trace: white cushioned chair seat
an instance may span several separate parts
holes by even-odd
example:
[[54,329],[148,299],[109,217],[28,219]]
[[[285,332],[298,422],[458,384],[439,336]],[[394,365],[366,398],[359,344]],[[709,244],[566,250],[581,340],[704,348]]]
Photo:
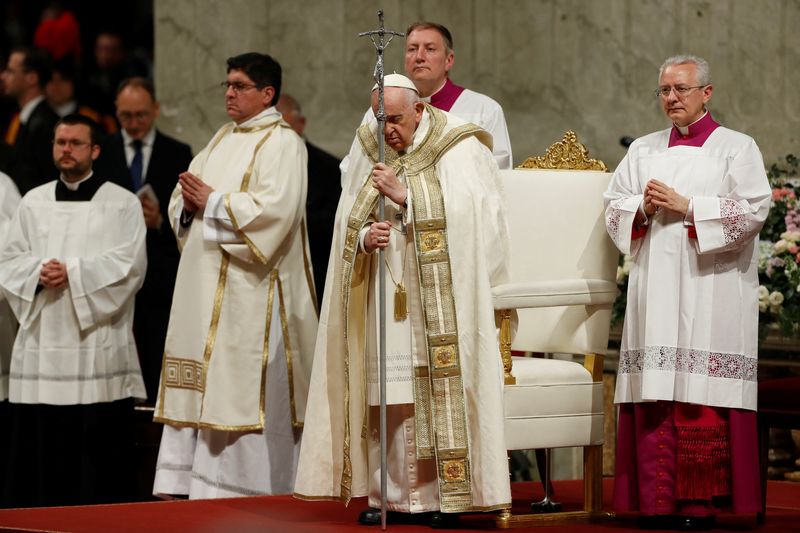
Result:
[[575,362],[557,359],[546,359],[539,357],[527,357],[513,356],[512,361],[517,386],[522,385],[543,385],[578,384],[589,384],[593,382],[591,374],[584,366]]
[[598,279],[587,279],[579,278],[574,279],[535,281],[511,283],[500,285],[493,288],[493,301],[495,309],[515,309],[566,306],[613,304],[618,294],[618,288],[616,283]]
[[603,391],[601,382],[593,382],[591,374],[581,364],[561,360],[523,357],[513,357],[514,374],[517,380],[516,385],[506,385],[504,389],[505,411],[505,433],[508,449],[526,449],[597,445],[603,443]]

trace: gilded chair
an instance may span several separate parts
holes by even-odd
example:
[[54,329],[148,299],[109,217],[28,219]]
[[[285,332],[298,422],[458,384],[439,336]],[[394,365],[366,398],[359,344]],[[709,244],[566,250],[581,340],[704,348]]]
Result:
[[[501,323],[501,349],[505,371],[505,436],[508,450],[546,449],[564,447],[584,447],[584,505],[582,511],[514,515],[510,510],[504,510],[496,518],[496,527],[507,528],[542,523],[586,521],[600,513],[602,501],[602,446],[604,438],[603,389],[602,383],[603,357],[607,347],[612,305],[617,295],[616,272],[618,252],[606,233],[602,195],[611,178],[602,162],[590,158],[571,130],[542,157],[530,158],[518,169],[501,172],[507,204],[512,250],[512,280],[495,288],[493,294],[494,307]],[[582,354],[582,363],[567,360],[511,356],[511,350],[537,353]],[[545,479],[546,495],[544,510],[549,510],[549,483]],[[514,313],[518,316],[516,334],[510,339]]]

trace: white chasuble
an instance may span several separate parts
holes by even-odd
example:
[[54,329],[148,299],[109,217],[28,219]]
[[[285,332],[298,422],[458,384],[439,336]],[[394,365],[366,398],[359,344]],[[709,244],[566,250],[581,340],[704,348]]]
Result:
[[[387,164],[405,175],[412,200],[408,218],[404,284],[407,291],[409,318],[401,337],[410,339],[413,373],[413,402],[390,405],[390,508],[412,512],[439,509],[446,512],[483,511],[510,506],[510,493],[502,420],[503,373],[491,298],[491,287],[508,279],[508,234],[497,166],[485,144],[489,140],[485,132],[427,104],[411,145],[403,157],[387,148]],[[358,249],[359,232],[369,220],[374,220],[377,195],[368,180],[377,154],[376,126],[362,126],[352,146],[336,218],[336,226],[321,313],[295,495],[304,499],[339,499],[344,502],[374,493],[376,440],[372,437],[375,421],[369,372],[377,356],[374,319],[378,253],[367,254]],[[387,279],[387,321],[393,321],[393,283]],[[388,254],[393,268],[397,249]],[[390,238],[399,241],[396,230]]]
[[[0,293],[0,402],[8,398],[8,375],[13,344],[15,339],[17,328],[17,323],[13,313],[1,290]],[[20,196],[16,186],[8,175],[0,172],[0,253],[5,248],[7,241],[7,236],[11,221],[15,214],[20,200]]]
[[[684,146],[668,147],[670,130],[657,132],[636,140],[618,167],[605,197],[607,230],[620,250],[632,256],[615,402],[667,400],[730,408],[755,409],[757,396],[758,272],[758,234],[768,214],[771,194],[760,152],[752,138],[719,126],[700,147]],[[633,222],[649,179],[658,179],[691,200],[694,224],[663,208],[649,219],[645,237],[631,240]]]
[[181,224],[182,200],[179,184],[170,201],[170,218],[182,250],[166,341],[164,364],[154,419],[179,427],[208,428],[226,431],[263,430],[269,405],[265,404],[270,344],[278,341],[270,337],[271,323],[277,321],[284,336],[291,423],[296,428],[302,427],[317,320],[313,299],[313,282],[304,223],[307,183],[306,150],[303,142],[272,107],[239,125],[231,123],[221,128],[192,162],[189,170],[215,190],[204,213],[197,213],[189,223]]
[[[56,180],[31,190],[23,199],[9,230],[0,270],[0,284],[20,324],[13,352],[10,371],[9,398],[13,403],[86,404],[113,401],[129,397],[146,398],[132,330],[135,294],[142,284],[146,267],[145,230],[140,203],[134,195],[111,183],[102,184],[90,201],[55,201]],[[69,283],[62,289],[37,289],[42,265],[53,257],[66,265]]]

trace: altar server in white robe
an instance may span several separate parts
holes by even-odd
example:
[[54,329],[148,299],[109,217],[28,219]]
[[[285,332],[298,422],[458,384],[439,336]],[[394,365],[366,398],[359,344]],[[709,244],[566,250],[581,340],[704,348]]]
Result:
[[[0,290],[0,427],[8,427],[8,409],[7,405],[8,391],[8,375],[13,344],[17,329],[17,323],[12,311]],[[4,173],[0,172],[0,251],[5,248],[7,241],[7,235],[11,220],[15,214],[20,200],[20,195],[12,179]],[[7,454],[8,439],[0,439],[0,479],[4,479],[5,458]]]
[[758,301],[758,234],[769,212],[771,193],[760,152],[753,138],[717,124],[706,107],[713,93],[707,61],[695,56],[673,56],[662,65],[656,95],[673,126],[635,140],[615,172],[605,197],[607,231],[622,252],[632,257],[615,401],[620,405],[614,503],[618,511],[640,510],[647,528],[710,528],[719,509],[731,509],[737,513],[757,513],[761,506],[756,434]]
[[[337,213],[335,233],[322,310],[295,496],[304,499],[337,499],[347,503],[352,497],[369,496],[369,508],[358,519],[365,524],[380,523],[380,513],[373,508],[380,506],[377,360],[378,316],[377,299],[379,247],[386,251],[387,300],[388,498],[390,511],[422,514],[422,520],[436,526],[453,525],[455,513],[485,511],[509,507],[511,500],[502,422],[503,373],[491,299],[491,287],[508,279],[509,244],[497,166],[490,153],[490,138],[483,130],[419,101],[415,87],[407,77],[395,74],[386,76],[386,129],[378,133],[374,122],[361,126],[350,151],[350,166]],[[378,192],[386,194],[386,221],[376,220]],[[378,139],[382,133],[386,141],[386,164],[377,164]],[[377,110],[377,91],[373,91],[372,108]]]
[[181,252],[154,420],[165,423],[153,488],[156,494],[182,494],[194,499],[292,493],[317,325],[313,280],[304,220],[307,186],[307,154],[304,142],[274,109],[281,89],[281,66],[267,54],[249,53],[229,58],[225,92],[227,114],[234,120],[221,128],[180,177],[168,209]]
[[3,506],[61,505],[129,501],[136,484],[130,456],[133,452],[133,400],[146,398],[132,330],[135,292],[140,288],[146,267],[145,233],[140,204],[136,196],[92,173],[92,163],[99,153],[96,123],[81,115],[68,115],[57,122],[52,153],[61,178],[31,190],[22,200],[9,229],[6,246],[0,257],[0,285],[20,324],[12,354],[8,392],[11,421],[6,434],[10,444],[8,471],[3,483]]

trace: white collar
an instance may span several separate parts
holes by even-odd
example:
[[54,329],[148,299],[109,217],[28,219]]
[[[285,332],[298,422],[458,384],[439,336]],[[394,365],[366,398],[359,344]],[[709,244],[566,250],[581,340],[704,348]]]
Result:
[[257,126],[275,119],[280,119],[282,115],[278,112],[274,106],[270,106],[251,118],[239,124],[236,124],[236,127],[243,128],[247,128]]
[[67,115],[73,113],[77,112],[78,106],[77,101],[73,100],[53,108],[56,113],[62,118]]
[[90,171],[88,175],[80,180],[76,182],[69,182],[64,179],[63,174],[60,175],[59,178],[69,190],[74,191],[78,190],[80,184],[84,182],[93,176],[93,171]]
[[675,126],[683,136],[684,136],[688,135],[690,126],[698,122],[704,118],[708,113],[707,109],[696,121],[695,121],[688,125],[684,126],[679,126],[675,125]]
[[424,97],[420,97],[420,100],[426,103],[430,103],[433,96],[435,95],[443,89],[447,83],[448,79],[447,75],[441,85],[428,96]]
[[24,105],[20,111],[19,115],[20,121],[23,124],[27,123],[36,106],[45,99],[44,95],[39,95]]
[[[153,147],[154,141],[156,134],[156,128],[152,127],[148,133],[141,139],[143,147]],[[124,146],[130,146],[134,139],[123,129],[120,130],[122,135],[123,141]]]

